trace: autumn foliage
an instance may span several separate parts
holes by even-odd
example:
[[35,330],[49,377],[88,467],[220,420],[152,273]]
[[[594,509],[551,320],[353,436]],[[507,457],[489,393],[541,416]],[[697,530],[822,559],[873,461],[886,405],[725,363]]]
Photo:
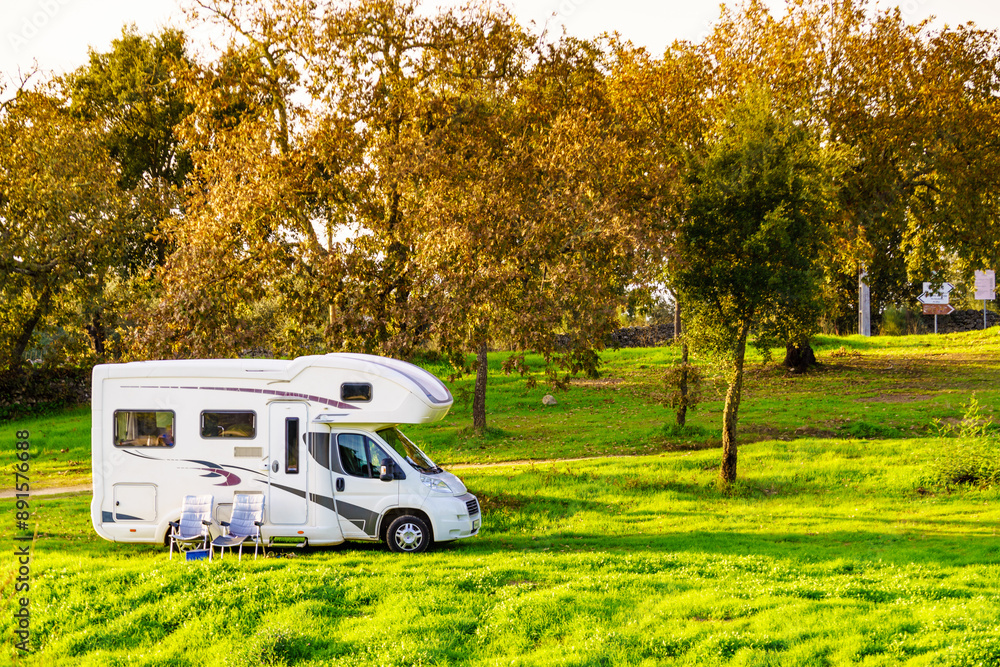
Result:
[[[126,30],[108,54],[93,53],[77,72],[49,82],[23,81],[5,91],[0,114],[0,351],[5,368],[17,371],[29,357],[56,364],[128,359],[363,351],[405,356],[430,346],[466,372],[470,352],[481,367],[490,349],[513,349],[509,371],[524,370],[524,351],[541,351],[554,384],[575,372],[595,373],[607,334],[659,284],[688,295],[693,322],[704,313],[713,263],[728,262],[749,275],[778,269],[780,286],[748,295],[750,319],[727,323],[737,334],[702,329],[702,341],[730,337],[739,346],[763,333],[794,346],[806,344],[820,321],[846,332],[852,327],[858,271],[866,269],[876,305],[909,303],[916,277],[998,264],[998,37],[971,25],[936,30],[860,0],[792,0],[780,14],[755,1],[722,12],[709,37],[652,54],[619,36],[587,40],[538,34],[496,3],[475,2],[461,9],[435,10],[411,0],[360,0],[356,2],[192,0],[186,4],[191,25],[212,24],[230,38],[216,57],[195,58],[180,32],[143,36]],[[778,202],[765,217],[770,236],[761,255],[733,245],[720,151],[748,95],[759,101],[760,128],[775,122],[816,150],[815,189],[807,205]],[[746,265],[780,246],[791,267]],[[804,221],[794,232],[776,225],[778,219]]]

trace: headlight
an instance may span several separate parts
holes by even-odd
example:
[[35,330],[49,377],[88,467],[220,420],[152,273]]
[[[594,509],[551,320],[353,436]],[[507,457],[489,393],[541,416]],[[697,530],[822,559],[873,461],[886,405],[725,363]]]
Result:
[[423,475],[420,478],[423,484],[430,488],[432,492],[450,494],[454,495],[454,491],[443,481],[439,479]]

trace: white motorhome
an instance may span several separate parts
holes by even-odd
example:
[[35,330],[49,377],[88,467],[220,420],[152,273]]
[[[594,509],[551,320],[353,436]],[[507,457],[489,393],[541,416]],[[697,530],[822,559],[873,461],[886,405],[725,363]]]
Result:
[[430,544],[474,536],[480,528],[480,504],[456,476],[442,470],[398,429],[398,425],[434,422],[445,417],[454,400],[446,386],[426,370],[399,360],[362,354],[331,354],[286,360],[215,360],[155,361],[100,365],[93,369],[92,422],[93,482],[92,522],[99,535],[115,542],[164,543],[170,522],[178,520],[184,495],[213,494],[215,524],[228,520],[234,493],[258,493],[266,497],[262,537],[269,544],[332,545],[348,540],[385,541],[393,551],[424,551]]

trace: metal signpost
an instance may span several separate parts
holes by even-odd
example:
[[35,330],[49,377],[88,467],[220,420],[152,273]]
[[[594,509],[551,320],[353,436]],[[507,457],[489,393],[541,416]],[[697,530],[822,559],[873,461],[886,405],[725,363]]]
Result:
[[987,327],[986,301],[995,299],[995,272],[991,270],[975,271],[975,298],[978,300],[983,300],[983,305],[984,331]]
[[859,272],[859,334],[863,336],[871,336],[870,311],[870,286],[864,281],[868,274],[863,268]]
[[923,305],[923,314],[934,314],[934,333],[938,333],[937,319],[938,315],[948,315],[956,310],[949,304],[949,296],[954,287],[951,283],[942,283],[941,287],[937,290],[932,290],[930,282],[923,282],[923,292],[918,299]]

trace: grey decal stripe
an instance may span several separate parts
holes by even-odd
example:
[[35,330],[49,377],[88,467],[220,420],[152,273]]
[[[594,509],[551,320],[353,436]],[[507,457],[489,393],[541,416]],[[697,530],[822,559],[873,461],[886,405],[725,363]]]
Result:
[[[355,505],[326,496],[310,492],[309,497],[310,501],[337,513],[356,525],[369,536],[375,537],[379,515],[375,513]],[[295,489],[281,485],[273,484],[277,487],[305,498],[305,493]]]
[[306,500],[306,491],[271,482],[270,486],[289,492]]
[[329,433],[321,433],[307,432],[308,450],[310,454],[320,467],[329,470],[330,466],[329,445],[330,437]]
[[341,466],[338,455],[330,455],[334,452],[331,447],[332,436],[328,433],[316,433],[310,432],[308,435],[308,444],[309,452],[312,457],[320,466],[337,474],[341,475],[345,474]]
[[363,521],[364,528],[363,529],[366,534],[373,537],[376,536],[376,531],[379,515],[366,509],[337,499],[337,512],[350,522]]
[[336,512],[335,500],[331,497],[321,495],[313,493],[314,494],[310,494],[310,500],[315,503],[320,505],[332,511]]

